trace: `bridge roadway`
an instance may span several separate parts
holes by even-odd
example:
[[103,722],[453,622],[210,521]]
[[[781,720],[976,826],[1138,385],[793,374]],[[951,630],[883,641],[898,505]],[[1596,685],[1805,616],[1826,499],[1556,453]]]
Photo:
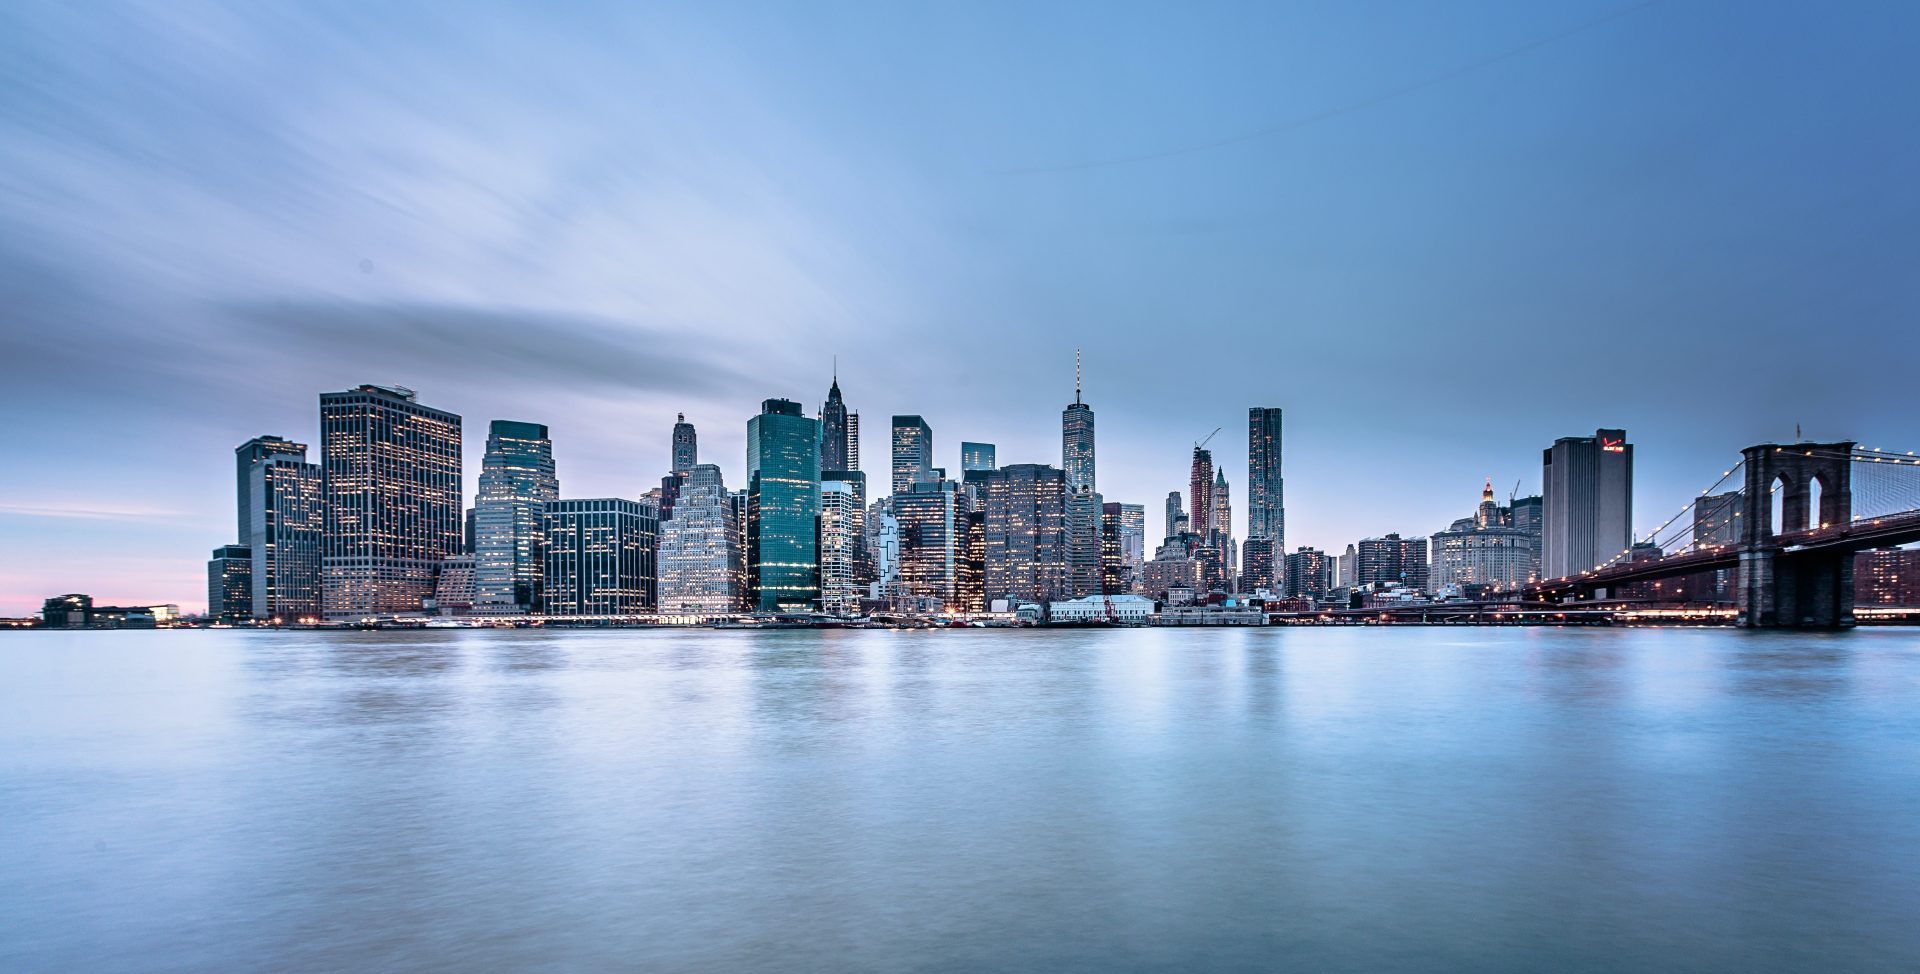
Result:
[[[1634,562],[1627,562],[1587,574],[1546,580],[1526,587],[1523,598],[1533,602],[1551,601],[1600,589],[1736,567],[1740,562],[1741,547],[1729,544]],[[1873,549],[1920,541],[1920,510],[1856,521],[1840,527],[1817,528],[1775,536],[1772,541],[1782,558]]]

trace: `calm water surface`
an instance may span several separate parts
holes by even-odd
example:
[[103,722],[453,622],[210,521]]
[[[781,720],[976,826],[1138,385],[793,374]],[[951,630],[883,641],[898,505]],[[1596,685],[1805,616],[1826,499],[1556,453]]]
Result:
[[1920,971],[1920,632],[1884,630],[1825,635],[1643,630],[1400,630],[825,632],[24,633],[0,637],[0,970],[11,972],[222,971],[1252,971]]

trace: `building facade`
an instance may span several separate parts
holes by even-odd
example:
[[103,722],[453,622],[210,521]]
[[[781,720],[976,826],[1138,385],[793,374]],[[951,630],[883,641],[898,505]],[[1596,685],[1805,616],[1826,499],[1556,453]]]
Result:
[[[322,569],[325,540],[323,474],[320,466],[306,462],[305,446],[271,437],[261,437],[241,447],[239,453],[253,458],[243,473],[245,492],[240,504],[250,522],[240,541],[251,552],[249,605],[254,619],[291,621],[318,618],[322,612]],[[262,450],[259,445],[268,442],[274,445]]]
[[1048,465],[1022,464],[1001,467],[983,482],[983,586],[985,600],[1013,599],[1047,603],[1061,597],[1067,586],[1067,486],[1064,472]]
[[861,594],[858,573],[864,541],[864,508],[854,482],[824,473],[820,486],[820,608],[822,612],[843,617],[859,614]]
[[545,425],[496,419],[491,423],[473,512],[476,603],[481,614],[527,613],[540,605],[540,588],[544,572],[544,556],[541,550],[545,503],[560,498],[551,440]]
[[208,588],[208,603],[207,616],[219,622],[232,623],[250,621],[252,617],[251,551],[246,545],[228,545],[213,549],[207,568]]
[[1510,509],[1497,505],[1490,480],[1484,486],[1480,504],[1472,516],[1457,520],[1445,531],[1437,532],[1430,537],[1429,578],[1433,587],[1483,585],[1498,591],[1514,591],[1537,578],[1538,567],[1534,552],[1534,537],[1512,526]]
[[933,480],[933,445],[931,428],[919,415],[895,415],[892,420],[891,454],[892,466],[892,492],[899,495],[908,492],[913,484]]
[[420,404],[410,389],[368,385],[320,396],[324,498],[324,542],[322,564],[322,612],[329,617],[345,619],[417,611],[432,594],[441,560],[464,549],[462,506],[461,421],[459,415]]
[[656,511],[638,501],[620,498],[555,500],[544,505],[546,548],[544,611],[550,617],[625,616],[652,613],[658,524]]
[[696,464],[688,473],[670,517],[660,523],[657,565],[657,609],[661,614],[702,618],[725,616],[741,610],[744,575],[735,508],[718,465]]
[[1390,533],[1382,537],[1363,539],[1357,543],[1357,585],[1382,587],[1395,583],[1410,588],[1425,590],[1429,582],[1427,538],[1402,538],[1398,533]]
[[1290,597],[1306,598],[1318,601],[1327,598],[1329,569],[1327,555],[1321,550],[1308,547],[1300,547],[1294,552],[1287,554],[1285,572],[1286,594]]
[[1543,452],[1542,575],[1551,578],[1574,575],[1625,557],[1632,544],[1632,476],[1633,448],[1621,429],[1601,429],[1592,437],[1561,438]]
[[799,612],[816,610],[819,598],[819,421],[803,415],[799,404],[783,399],[765,400],[761,413],[748,422],[748,589],[753,609],[765,612]]
[[923,605],[953,610],[961,609],[961,580],[966,549],[966,500],[956,481],[944,479],[912,484],[907,492],[893,495],[892,512],[898,526],[899,562],[899,593]]
[[1283,461],[1283,413],[1279,407],[1251,407],[1249,415],[1248,539],[1269,539],[1272,543],[1270,551],[1285,554],[1285,523]]

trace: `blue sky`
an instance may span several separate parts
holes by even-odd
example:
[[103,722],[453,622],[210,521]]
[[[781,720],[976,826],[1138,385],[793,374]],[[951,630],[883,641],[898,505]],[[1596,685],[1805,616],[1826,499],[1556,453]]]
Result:
[[[1556,437],[1624,425],[1638,446],[1637,509],[1644,529],[1676,510],[1751,443],[1806,434],[1920,449],[1911,385],[1920,254],[1920,5],[1662,1],[1645,4],[1507,2],[1200,5],[393,5],[0,5],[0,408],[0,614],[27,614],[55,592],[199,605],[207,550],[231,540],[231,447],[264,432],[316,443],[316,394],[368,381],[404,384],[466,417],[471,474],[490,418],[549,423],[566,495],[635,495],[658,480],[676,411],[699,426],[704,456],[740,482],[746,418],[772,395],[819,404],[837,352],[843,389],[874,435],[895,411],[925,414],[949,467],[963,439],[997,442],[1002,462],[1055,461],[1075,346],[1086,347],[1087,399],[1098,410],[1102,492],[1150,508],[1184,485],[1189,445],[1213,429],[1244,526],[1246,407],[1287,408],[1289,543],[1336,547],[1368,534],[1432,532],[1471,509],[1482,479],[1536,489],[1540,449]],[[884,468],[883,436],[867,437],[867,468]]]

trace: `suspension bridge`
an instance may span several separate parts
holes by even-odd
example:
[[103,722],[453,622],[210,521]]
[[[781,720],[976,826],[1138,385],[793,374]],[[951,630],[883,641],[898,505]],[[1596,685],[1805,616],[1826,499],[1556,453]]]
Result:
[[1760,628],[1793,627],[1844,627],[1854,625],[1853,555],[1858,551],[1920,542],[1920,455],[1862,447],[1852,442],[1761,444],[1743,450],[1741,461],[1645,537],[1597,567],[1571,576],[1541,580],[1523,590],[1528,602],[1568,603],[1646,594],[1672,580],[1687,580],[1685,600],[1732,603],[1742,626]]

